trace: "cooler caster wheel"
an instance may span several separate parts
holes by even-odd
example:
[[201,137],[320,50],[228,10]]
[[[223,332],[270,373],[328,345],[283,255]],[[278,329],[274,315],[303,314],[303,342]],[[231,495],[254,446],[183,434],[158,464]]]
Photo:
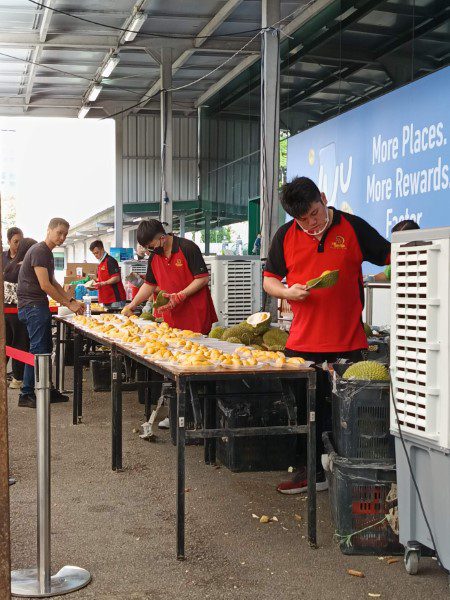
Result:
[[419,568],[420,552],[414,549],[410,549],[406,548],[405,553],[404,560],[406,572],[411,575],[417,575]]

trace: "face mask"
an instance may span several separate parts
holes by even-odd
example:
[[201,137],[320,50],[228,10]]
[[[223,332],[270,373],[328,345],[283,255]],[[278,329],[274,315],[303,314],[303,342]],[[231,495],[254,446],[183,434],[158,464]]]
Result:
[[[309,230],[305,229],[297,219],[296,220],[297,223],[302,230],[303,232],[312,237],[314,237],[320,235],[327,229],[329,222],[329,213],[327,208],[326,210],[326,219],[324,224],[320,230]],[[324,204],[325,208],[327,207]]]
[[163,246],[164,241],[166,236],[161,236],[161,238],[159,240],[159,247],[158,245],[155,249],[151,248],[148,249],[151,253],[159,255],[163,254],[164,249]]

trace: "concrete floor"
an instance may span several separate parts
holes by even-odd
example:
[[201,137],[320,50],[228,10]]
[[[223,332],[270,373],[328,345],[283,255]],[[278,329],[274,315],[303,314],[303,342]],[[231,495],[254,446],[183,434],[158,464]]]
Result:
[[[333,541],[333,529],[330,519],[327,491],[319,494],[319,550],[310,549],[306,540],[306,503],[303,497],[278,495],[275,490],[276,483],[287,474],[279,473],[233,474],[223,467],[217,469],[204,465],[201,447],[189,447],[187,453],[187,500],[186,561],[180,562],[175,559],[175,450],[164,432],[158,445],[144,442],[132,430],[142,422],[142,408],[137,402],[135,393],[124,394],[124,472],[114,474],[110,468],[110,394],[91,393],[85,382],[84,424],[71,426],[71,404],[52,405],[52,554],[53,572],[68,563],[87,568],[94,576],[91,585],[71,596],[80,600],[169,600],[183,597],[192,600],[216,599],[349,600],[377,597],[387,600],[421,600],[448,598],[447,578],[432,559],[422,559],[420,576],[413,577],[406,574],[402,561],[391,565],[374,557],[343,556]],[[19,482],[11,488],[12,569],[35,567],[36,505],[35,436],[35,410],[17,408],[17,392],[9,391],[11,468]],[[251,514],[277,516],[278,522],[262,525]],[[346,573],[348,568],[362,571],[366,578],[353,578]]]

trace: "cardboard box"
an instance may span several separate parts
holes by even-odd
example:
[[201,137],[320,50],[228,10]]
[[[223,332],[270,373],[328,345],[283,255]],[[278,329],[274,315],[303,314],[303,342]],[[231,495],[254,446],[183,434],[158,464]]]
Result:
[[84,262],[86,263],[67,263],[66,268],[66,276],[70,276],[72,281],[77,278],[77,269],[81,269],[83,274],[81,278],[85,276],[89,273],[96,273],[98,265],[97,263],[90,263]]

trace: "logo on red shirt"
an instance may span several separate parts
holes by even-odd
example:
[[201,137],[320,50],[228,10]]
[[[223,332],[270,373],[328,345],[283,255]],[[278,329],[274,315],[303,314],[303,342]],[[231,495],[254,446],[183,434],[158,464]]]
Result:
[[175,266],[180,267],[184,266],[183,265],[183,261],[179,258],[178,258],[175,263]]
[[337,235],[334,242],[331,243],[332,248],[340,250],[346,250],[347,248],[344,237],[340,235]]

